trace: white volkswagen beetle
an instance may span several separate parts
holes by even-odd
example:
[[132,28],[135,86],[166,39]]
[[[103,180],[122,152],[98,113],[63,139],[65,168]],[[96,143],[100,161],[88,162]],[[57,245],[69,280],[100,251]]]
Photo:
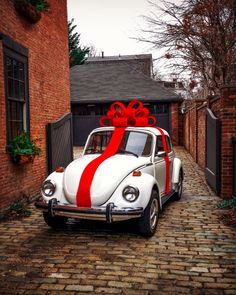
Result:
[[86,168],[103,154],[114,132],[115,127],[101,127],[92,131],[87,140],[82,156],[70,163],[66,169],[60,168],[48,176],[42,186],[41,192],[42,200],[36,202],[36,207],[42,210],[45,221],[50,227],[57,227],[66,223],[68,217],[83,219],[104,220],[110,223],[112,222],[131,219],[135,219],[140,234],[147,236],[152,236],[155,232],[160,211],[167,200],[172,196],[179,201],[182,195],[183,169],[180,159],[176,158],[173,151],[171,141],[167,132],[161,128],[149,127],[129,127],[125,128],[119,148],[114,155],[108,156],[101,161],[96,167],[94,172],[83,176],[85,185],[88,185],[90,175],[92,179],[89,188],[90,199],[87,205],[78,201],[78,188],[81,184],[82,180],[82,176]]

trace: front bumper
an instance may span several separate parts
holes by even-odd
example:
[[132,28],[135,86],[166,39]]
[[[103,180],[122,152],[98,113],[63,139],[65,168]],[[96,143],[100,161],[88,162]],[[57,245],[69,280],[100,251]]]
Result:
[[42,210],[43,212],[47,212],[52,216],[64,216],[73,218],[93,220],[99,220],[106,221],[109,223],[116,221],[128,220],[129,219],[141,217],[143,213],[143,208],[140,207],[136,208],[117,208],[113,203],[109,203],[105,206],[88,208],[82,207],[77,207],[76,205],[68,204],[62,204],[58,203],[56,199],[52,199],[47,203],[44,201],[37,201],[35,204],[36,208]]

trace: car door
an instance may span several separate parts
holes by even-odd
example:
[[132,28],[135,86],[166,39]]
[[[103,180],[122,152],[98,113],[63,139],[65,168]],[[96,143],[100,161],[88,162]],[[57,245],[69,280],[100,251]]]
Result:
[[164,194],[165,186],[166,172],[165,174],[166,168],[164,157],[157,156],[159,152],[164,152],[164,150],[162,140],[162,136],[156,136],[156,142],[154,159],[154,163],[155,169],[154,168],[155,173],[155,177],[159,185],[160,193],[161,196],[165,195]]
[[170,189],[172,188],[171,184],[172,184],[171,182],[173,170],[173,169],[174,153],[170,137],[166,135],[165,135],[167,147],[169,160],[170,160]]

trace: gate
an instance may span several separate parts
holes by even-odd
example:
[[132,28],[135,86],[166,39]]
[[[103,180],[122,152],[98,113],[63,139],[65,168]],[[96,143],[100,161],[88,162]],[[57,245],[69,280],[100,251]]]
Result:
[[206,110],[206,133],[205,140],[206,156],[205,177],[207,182],[216,193],[219,194],[221,185],[220,184],[220,168],[221,170],[220,163],[220,147],[221,125],[219,119],[215,117],[211,110],[208,107]]
[[[75,146],[80,146],[84,145],[89,134],[92,130],[98,127],[101,127],[99,123],[99,121],[102,116],[88,115],[84,116],[78,115],[73,115],[73,141]],[[170,133],[170,124],[169,111],[168,113],[162,114],[157,114],[151,115],[156,118],[157,122],[157,126],[158,126],[166,130]]]
[[72,123],[72,113],[67,113],[58,120],[52,123],[47,124],[46,128],[47,146],[47,159],[48,175],[52,172],[58,167],[63,166],[61,167],[66,167],[73,159],[73,146]]

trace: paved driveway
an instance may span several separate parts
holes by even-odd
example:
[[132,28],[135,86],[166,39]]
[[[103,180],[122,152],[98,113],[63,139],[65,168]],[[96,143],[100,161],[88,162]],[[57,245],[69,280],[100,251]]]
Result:
[[45,225],[39,212],[32,208],[32,216],[20,221],[0,222],[0,294],[81,294],[85,293],[150,294],[236,294],[236,231],[219,223],[216,205],[219,200],[206,185],[202,173],[189,155],[181,147],[175,150],[183,160],[185,169],[185,185],[184,196],[181,201],[168,203],[161,216],[156,235],[150,239],[140,237],[134,233],[131,226],[122,227],[118,225],[109,226],[104,223],[92,222],[76,222],[71,220],[66,229],[55,231],[51,230]]

